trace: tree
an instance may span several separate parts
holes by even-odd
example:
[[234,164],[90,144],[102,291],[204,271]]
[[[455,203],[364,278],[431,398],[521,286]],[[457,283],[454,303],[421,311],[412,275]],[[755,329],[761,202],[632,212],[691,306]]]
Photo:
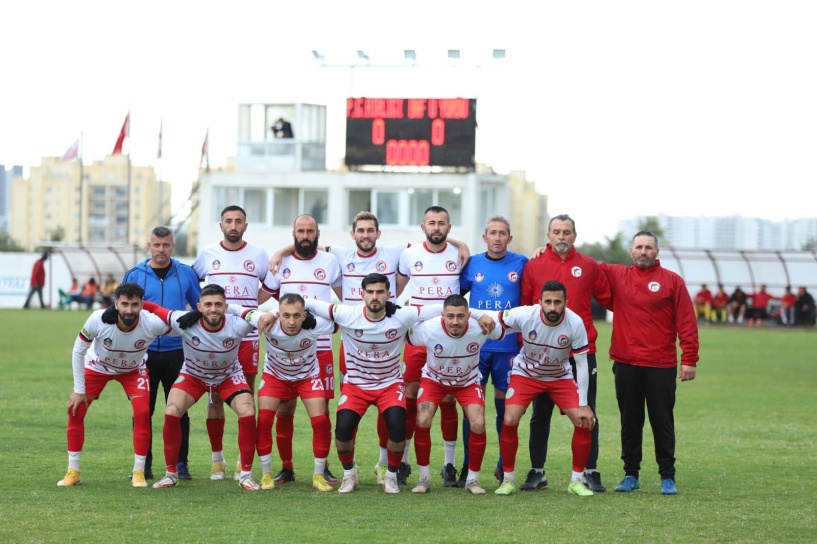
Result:
[[638,231],[650,231],[656,235],[660,243],[663,239],[665,234],[663,229],[660,224],[658,217],[654,216],[648,216],[638,223]]
[[59,242],[65,239],[65,228],[60,225],[51,233],[50,237],[50,241],[55,242]]
[[0,232],[0,252],[22,252],[26,250],[15,241],[11,238],[9,234],[5,232]]
[[817,238],[811,237],[809,237],[804,244],[803,244],[801,249],[805,251],[813,250],[817,250]]
[[600,262],[605,262],[613,264],[632,264],[632,259],[630,256],[628,248],[629,245],[625,239],[623,234],[619,232],[613,238],[605,237],[606,241],[605,243],[598,242],[590,244],[583,244],[576,248],[579,252],[589,256]]

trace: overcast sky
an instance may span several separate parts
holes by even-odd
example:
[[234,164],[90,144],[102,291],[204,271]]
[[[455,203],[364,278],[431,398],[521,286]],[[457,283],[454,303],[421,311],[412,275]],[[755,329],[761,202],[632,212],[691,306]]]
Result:
[[[618,221],[640,215],[742,215],[776,220],[817,216],[817,3],[805,1],[660,1],[504,2],[418,1],[406,3],[363,0],[302,2],[236,1],[169,2],[33,1],[3,5],[0,50],[4,72],[0,106],[0,164],[38,165],[42,156],[60,156],[82,132],[86,163],[110,154],[127,111],[131,111],[131,155],[136,165],[156,165],[162,179],[174,182],[174,199],[178,203],[196,177],[202,142],[209,128],[211,165],[218,166],[235,154],[238,103],[308,102],[328,105],[329,167],[340,164],[344,150],[344,109],[347,96],[394,97],[477,97],[478,105],[477,160],[502,173],[522,169],[549,198],[549,213],[569,213],[576,219],[580,242],[600,240],[617,232]],[[352,64],[357,48],[367,52],[375,68],[322,66],[311,57],[313,48],[324,54],[329,65]],[[400,63],[405,48],[417,49],[418,67],[383,68]],[[462,50],[460,66],[449,66],[444,59],[448,47]],[[155,159],[160,120],[164,128],[163,161]],[[490,56],[492,48],[505,48],[507,59],[495,63]]]

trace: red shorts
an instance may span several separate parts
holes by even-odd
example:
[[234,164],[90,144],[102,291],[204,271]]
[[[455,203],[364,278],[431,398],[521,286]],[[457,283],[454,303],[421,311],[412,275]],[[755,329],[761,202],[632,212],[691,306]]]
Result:
[[126,394],[130,397],[150,397],[150,390],[148,373],[146,368],[141,368],[122,374],[104,374],[86,368],[84,372],[85,376],[86,394],[88,398],[98,398],[108,382],[114,380],[120,382]]
[[303,399],[314,398],[323,398],[325,393],[323,386],[323,380],[317,377],[303,379],[301,380],[282,380],[265,371],[262,376],[262,383],[258,393],[258,397],[270,397],[285,401],[299,397]]
[[241,341],[238,354],[238,359],[245,375],[250,375],[254,376],[258,374],[259,344],[258,338],[253,340]]
[[343,342],[341,340],[338,355],[338,361],[340,373],[345,376],[347,372],[346,366],[345,355],[345,351]]
[[547,393],[555,404],[562,410],[579,407],[578,387],[573,379],[563,379],[552,381],[542,381],[517,375],[512,375],[506,395],[505,403],[527,407],[535,397],[542,393]]
[[371,390],[365,390],[350,384],[343,384],[340,398],[338,402],[337,410],[350,409],[362,417],[370,405],[375,405],[380,413],[382,413],[389,408],[396,406],[406,408],[405,392],[403,383],[396,383],[383,388]]
[[420,388],[418,392],[417,401],[418,405],[424,401],[431,402],[438,406],[440,405],[445,395],[450,394],[454,396],[459,404],[464,407],[473,404],[484,406],[484,391],[479,383],[464,387],[454,387],[443,385],[435,381],[428,378],[422,378],[420,382]]
[[324,398],[333,399],[335,391],[334,364],[334,356],[333,351],[329,350],[317,352],[317,357],[319,368],[319,374],[322,381]]
[[404,359],[404,365],[405,369],[403,373],[404,382],[419,382],[421,379],[422,369],[426,362],[427,354],[427,349],[423,346],[416,346],[406,343],[403,355]]
[[197,401],[206,393],[210,392],[218,394],[222,400],[228,399],[235,394],[243,391],[250,392],[250,388],[243,373],[239,372],[233,373],[217,385],[211,386],[199,379],[187,373],[181,372],[178,378],[172,387],[179,389],[187,393]]

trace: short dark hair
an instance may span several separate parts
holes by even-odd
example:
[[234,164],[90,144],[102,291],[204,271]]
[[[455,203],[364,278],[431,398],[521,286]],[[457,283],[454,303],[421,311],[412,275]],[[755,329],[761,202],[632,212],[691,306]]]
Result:
[[220,285],[214,284],[208,284],[201,289],[200,297],[216,295],[224,297],[226,300],[226,294],[224,289]]
[[450,222],[450,215],[448,211],[444,208],[440,206],[434,205],[427,208],[424,213],[424,218],[429,213],[445,213],[448,218],[447,220]]
[[131,282],[125,282],[127,283],[122,283],[115,289],[113,294],[115,299],[119,299],[122,295],[129,298],[144,298],[145,291],[139,284]]
[[561,282],[554,280],[550,280],[545,282],[540,292],[540,295],[546,291],[554,292],[557,291],[561,291],[566,299],[566,286]]
[[296,293],[287,293],[280,297],[279,304],[294,304],[298,303],[303,307],[305,306],[305,302],[303,297]]
[[391,288],[389,280],[385,275],[378,273],[370,273],[362,280],[361,284],[361,288],[365,290],[367,286],[376,283],[384,283],[387,289]]
[[656,234],[651,231],[647,230],[640,230],[634,235],[632,240],[634,244],[635,237],[636,238],[640,236],[648,236],[652,237],[656,246],[657,249],[658,247],[658,239]]
[[173,239],[175,239],[174,232],[172,229],[166,226],[155,226],[151,231],[149,237],[165,238],[169,236]]
[[468,301],[465,297],[459,294],[451,294],[444,300],[443,305],[444,308],[449,306],[458,307],[469,307]]
[[223,218],[224,214],[228,212],[234,211],[238,211],[242,213],[246,220],[246,215],[247,215],[245,211],[242,207],[235,205],[231,205],[226,207],[221,211],[220,217]]

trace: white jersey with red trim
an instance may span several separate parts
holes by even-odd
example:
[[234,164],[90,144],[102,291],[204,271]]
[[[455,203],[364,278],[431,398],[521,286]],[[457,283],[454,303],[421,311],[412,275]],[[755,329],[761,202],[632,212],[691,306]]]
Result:
[[[236,250],[231,250],[224,247],[222,242],[207,245],[200,253],[192,266],[201,280],[208,284],[216,284],[224,288],[227,303],[240,305],[249,308],[257,308],[260,283],[267,275],[268,263],[269,259],[266,252],[263,248],[246,243],[240,248]],[[252,340],[259,337],[256,330],[252,330],[244,340]]]
[[342,305],[328,304],[313,300],[309,300],[306,307],[317,316],[333,319],[341,328],[347,372],[343,381],[365,390],[379,389],[403,381],[401,370],[401,357],[407,331],[416,323],[428,317],[426,314],[435,312],[438,316],[442,308],[439,304],[425,310],[415,307],[400,308],[392,317],[384,317],[378,321],[368,319],[366,307],[362,305]]
[[499,313],[499,321],[504,329],[511,329],[520,333],[523,340],[523,347],[513,361],[512,374],[544,381],[567,379],[574,380],[569,359],[571,353],[580,354],[589,352],[587,333],[582,318],[566,307],[562,320],[557,325],[549,325],[543,319],[541,305],[519,307]]
[[181,329],[176,320],[187,312],[181,311],[173,311],[168,318],[169,323],[175,332],[182,336],[184,361],[181,371],[196,377],[208,385],[215,386],[235,375],[243,372],[237,356],[241,342],[255,327],[249,322],[257,312],[250,312],[245,319],[231,314],[226,314],[219,329],[212,332],[203,325],[203,318],[187,329]]
[[[324,335],[333,333],[337,326],[331,321],[316,316],[317,326],[310,330],[302,330],[294,335],[289,335],[281,328],[280,320],[276,321],[270,332],[265,333],[266,343],[266,357],[263,372],[268,373],[281,380],[288,381],[294,381],[319,377],[319,364],[317,360],[317,344],[318,338]],[[256,312],[251,319],[252,324],[257,326],[257,319],[262,315]]]
[[448,295],[460,293],[460,277],[461,269],[458,263],[459,258],[457,248],[447,243],[441,251],[435,253],[429,250],[425,242],[418,244],[414,244],[404,250],[400,258],[398,269],[399,273],[410,278],[400,297],[401,305],[421,305],[442,303]]
[[372,273],[378,273],[386,276],[390,284],[390,301],[395,302],[396,276],[401,254],[407,248],[407,244],[397,244],[382,247],[377,246],[372,254],[367,256],[361,255],[356,248],[348,248],[333,246],[328,247],[329,252],[336,256],[340,264],[342,275],[342,303],[352,305],[363,304],[361,282],[368,275]]
[[[266,275],[262,288],[276,298],[289,293],[299,294],[306,300],[312,299],[319,300],[329,303],[332,299],[332,287],[340,285],[341,281],[341,270],[337,259],[333,254],[318,250],[313,257],[308,259],[299,258],[295,253],[283,257],[278,273]],[[332,351],[331,335],[323,335],[318,340],[318,351]]]
[[449,335],[442,317],[438,319],[430,319],[414,326],[409,332],[408,341],[413,345],[427,348],[427,360],[422,369],[423,377],[449,387],[465,387],[480,382],[479,359],[480,349],[487,339],[500,339],[505,335],[502,327],[496,327],[489,335],[484,335],[478,321],[473,317],[469,319],[464,332],[459,338]]
[[103,310],[97,310],[90,315],[78,335],[72,352],[72,362],[74,377],[74,392],[85,394],[84,368],[103,374],[114,375],[127,373],[140,368],[145,368],[146,352],[151,342],[158,336],[170,332],[168,325],[159,317],[144,310],[140,311],[137,322],[131,331],[122,331],[117,324],[107,324],[102,321]]

